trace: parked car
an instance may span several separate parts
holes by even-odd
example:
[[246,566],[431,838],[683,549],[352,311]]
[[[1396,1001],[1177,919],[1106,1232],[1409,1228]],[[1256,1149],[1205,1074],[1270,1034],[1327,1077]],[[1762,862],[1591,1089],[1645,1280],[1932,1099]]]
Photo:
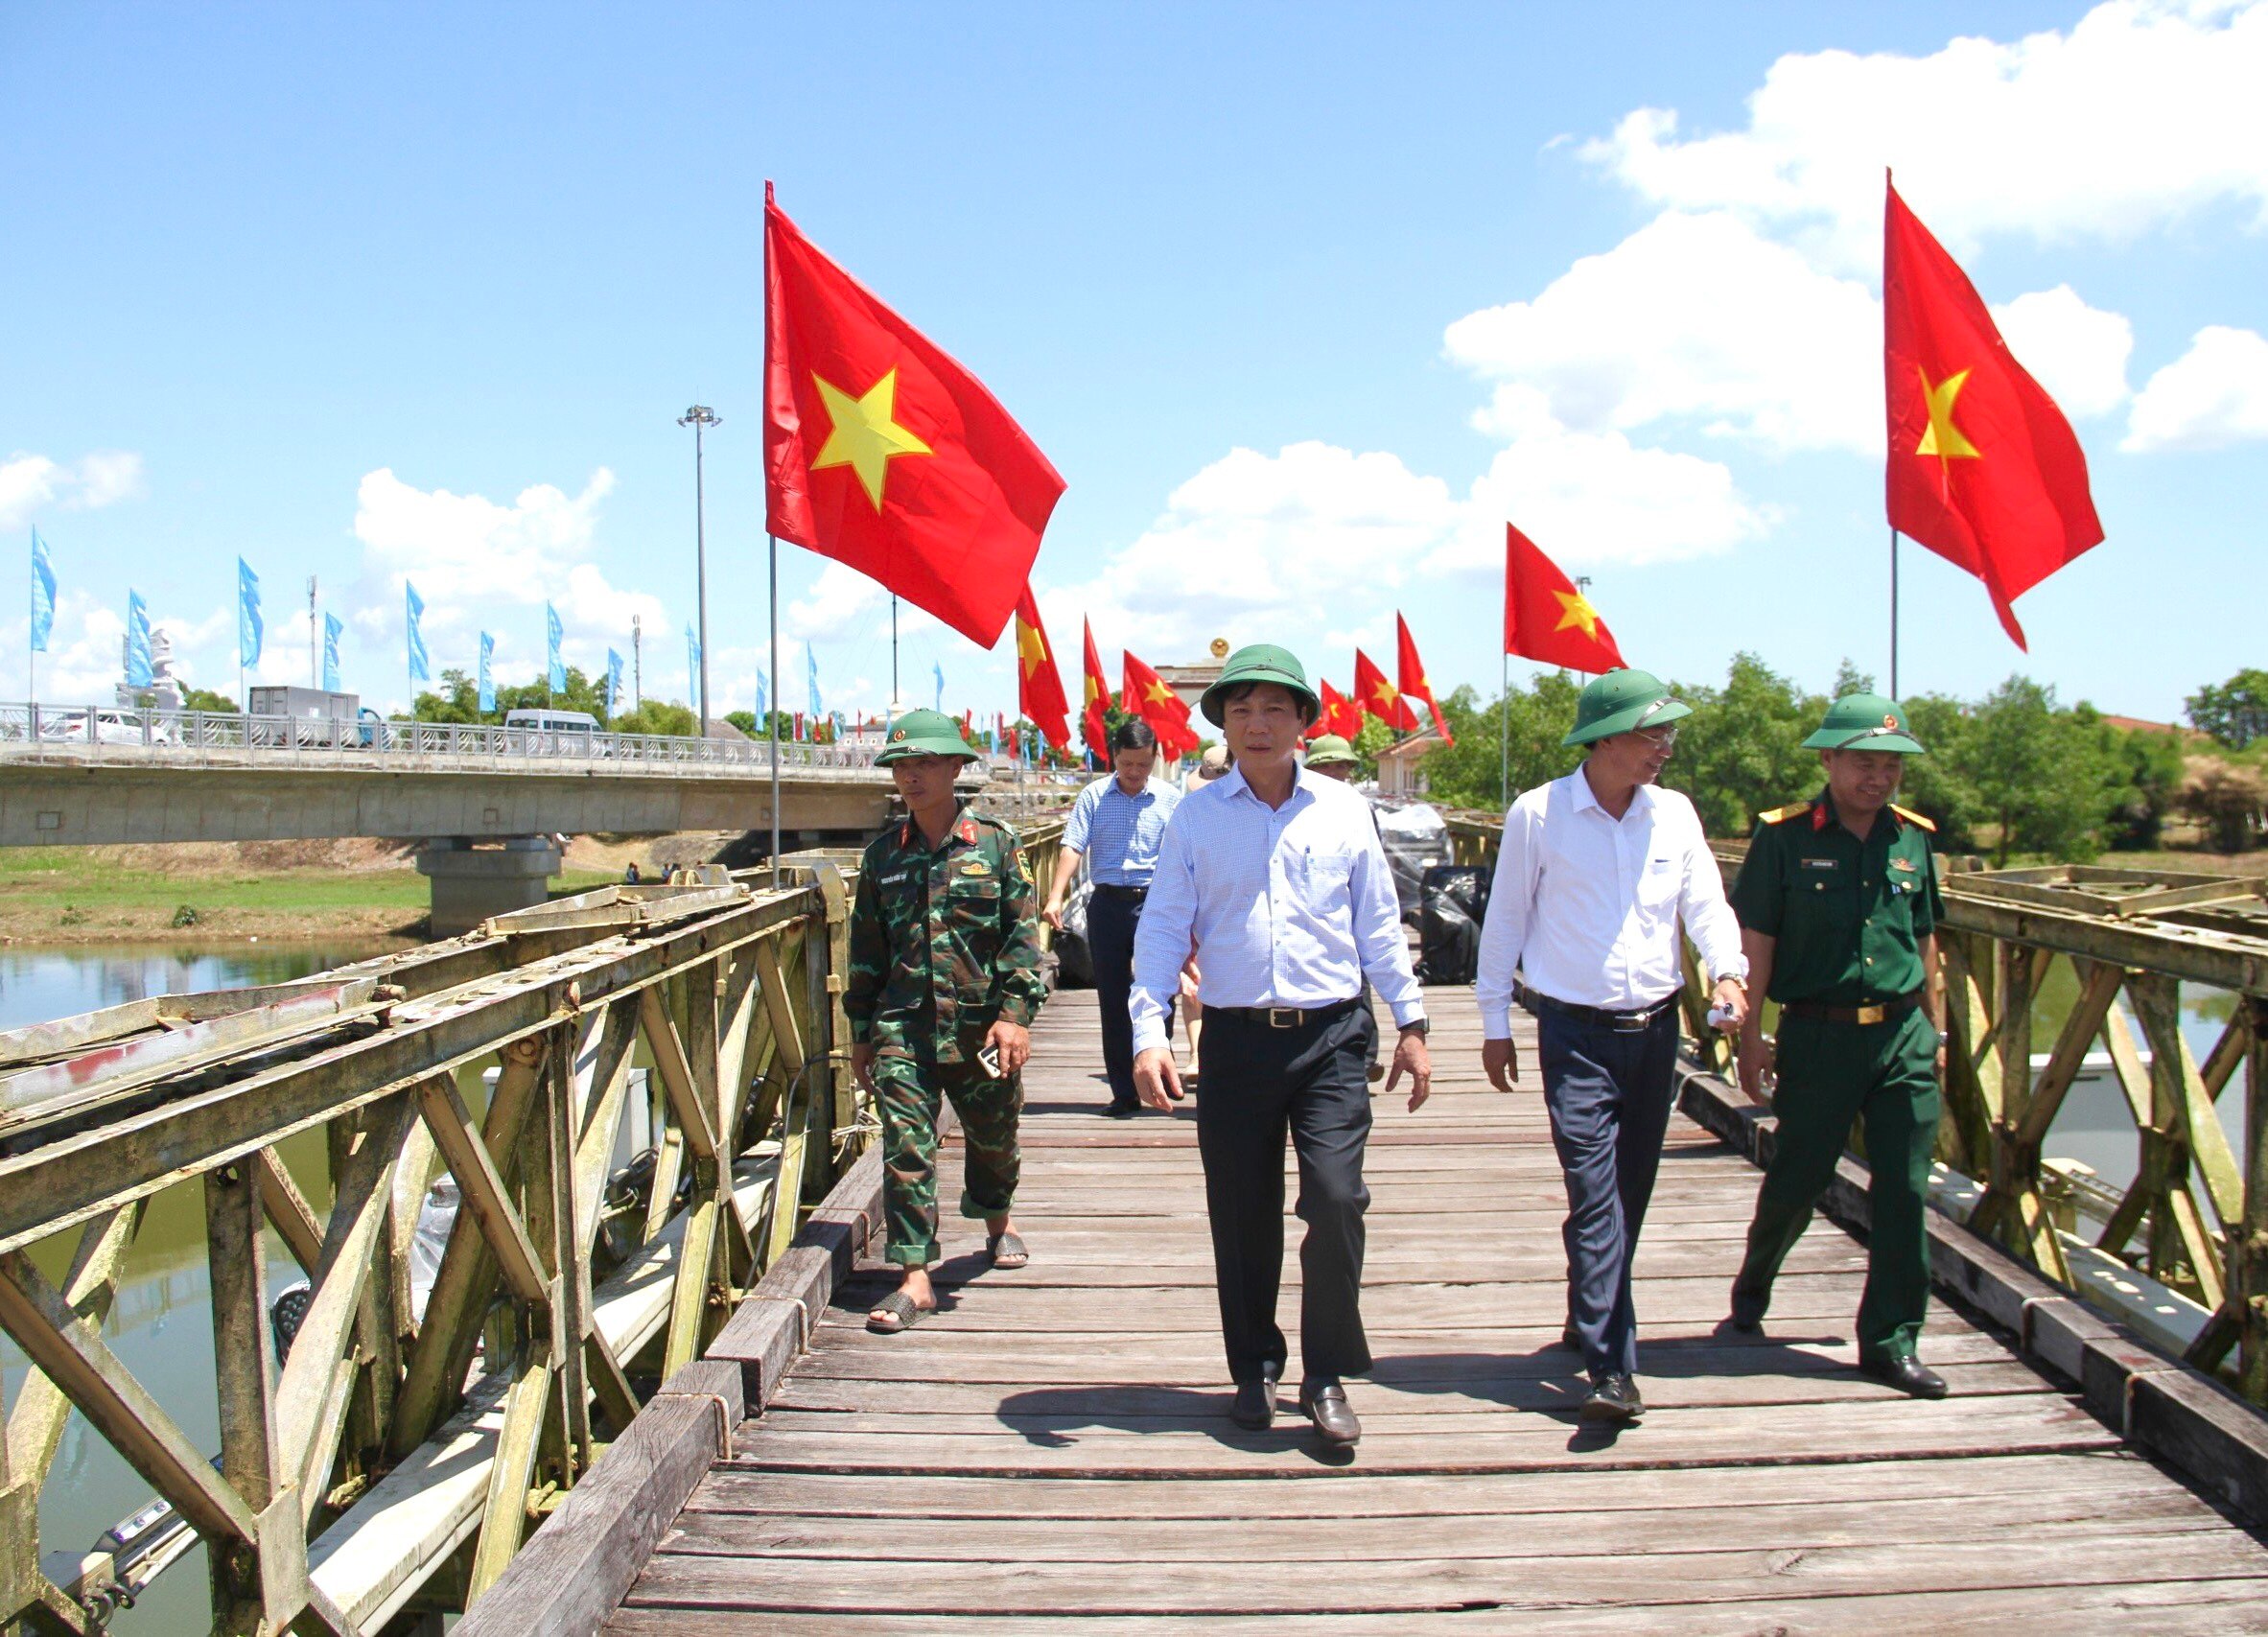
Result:
[[177,741],[173,728],[161,718],[150,717],[146,731],[143,713],[127,709],[77,709],[55,713],[41,712],[39,729],[41,741],[64,743],[146,744],[172,744]]

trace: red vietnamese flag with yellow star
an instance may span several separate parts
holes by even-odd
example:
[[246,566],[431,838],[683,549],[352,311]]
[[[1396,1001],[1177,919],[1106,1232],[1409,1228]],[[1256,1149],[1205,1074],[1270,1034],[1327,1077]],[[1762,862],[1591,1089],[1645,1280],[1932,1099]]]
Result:
[[775,203],[767,182],[765,212],[765,458],[768,531],[856,569],[987,648],[996,642],[1016,606],[1064,480],[980,382],[807,242]]
[[1400,732],[1415,731],[1419,725],[1415,715],[1395,686],[1365,652],[1357,648],[1353,701],[1361,709]]
[[1112,696],[1092,633],[1090,621],[1083,620],[1084,654],[1082,728],[1084,742],[1096,758],[1108,763],[1110,760],[1107,712]]
[[1120,703],[1123,709],[1148,722],[1157,735],[1160,749],[1168,758],[1177,758],[1196,748],[1201,739],[1190,724],[1189,709],[1151,666],[1127,650],[1122,653],[1123,690]]
[[1595,674],[1626,666],[1610,630],[1579,590],[1519,528],[1507,523],[1507,540],[1505,652],[1542,663]]
[[1445,745],[1454,745],[1454,738],[1437,701],[1406,620],[1397,610],[1398,665],[1397,685],[1405,703],[1413,700],[1422,702],[1431,717],[1433,724]]
[[1972,283],[1894,190],[1886,186],[1883,293],[1888,434],[1887,510],[1891,526],[1982,579],[2002,626],[2021,649],[2027,646],[2012,606],[2016,597],[2105,538],[2093,504],[2084,453],[2066,416],[2010,352]]
[[1327,735],[1337,735],[1351,740],[1360,730],[1361,716],[1359,710],[1325,679],[1318,678],[1319,715],[1303,737],[1308,742]]
[[1028,583],[1017,604],[1015,627],[1017,666],[1019,713],[1035,725],[1056,748],[1067,748],[1070,742],[1067,701],[1054,654],[1043,628],[1035,597]]

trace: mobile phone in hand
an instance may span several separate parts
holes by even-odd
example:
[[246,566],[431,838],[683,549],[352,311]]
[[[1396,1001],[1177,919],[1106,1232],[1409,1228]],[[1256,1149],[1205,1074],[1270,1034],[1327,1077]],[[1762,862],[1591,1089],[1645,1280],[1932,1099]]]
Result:
[[996,1043],[988,1043],[977,1054],[977,1064],[989,1077],[996,1080],[1004,1076],[999,1055],[999,1049]]

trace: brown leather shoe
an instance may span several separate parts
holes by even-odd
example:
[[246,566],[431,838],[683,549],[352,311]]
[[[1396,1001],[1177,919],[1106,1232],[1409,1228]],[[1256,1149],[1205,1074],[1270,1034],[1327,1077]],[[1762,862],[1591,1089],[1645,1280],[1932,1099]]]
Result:
[[1350,1447],[1359,1442],[1361,1435],[1360,1423],[1348,1404],[1343,1385],[1337,1379],[1325,1378],[1303,1383],[1299,1393],[1299,1407],[1313,1421],[1323,1442],[1340,1447]]

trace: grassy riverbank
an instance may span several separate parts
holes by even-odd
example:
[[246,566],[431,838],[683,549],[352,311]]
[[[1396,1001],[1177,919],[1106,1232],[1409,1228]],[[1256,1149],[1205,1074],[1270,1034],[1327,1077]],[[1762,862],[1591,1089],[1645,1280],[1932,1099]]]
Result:
[[[232,938],[298,942],[424,936],[430,888],[406,849],[362,841],[344,842],[0,850],[0,943],[50,945]],[[587,890],[620,875],[578,865],[572,854],[568,870],[551,883],[554,894]]]

